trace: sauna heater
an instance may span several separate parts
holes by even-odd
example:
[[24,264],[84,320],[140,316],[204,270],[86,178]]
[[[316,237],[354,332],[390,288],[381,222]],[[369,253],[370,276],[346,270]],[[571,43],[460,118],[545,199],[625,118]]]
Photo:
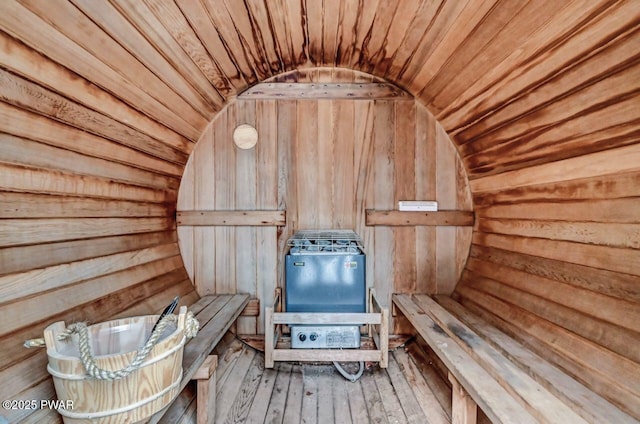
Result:
[[[334,230],[314,231],[306,230],[295,233],[287,242],[289,249],[285,259],[285,307],[288,312],[366,313],[366,282],[365,278],[366,258],[361,240],[354,231],[346,230]],[[360,348],[360,325],[323,325],[319,324],[291,325],[291,348]]]

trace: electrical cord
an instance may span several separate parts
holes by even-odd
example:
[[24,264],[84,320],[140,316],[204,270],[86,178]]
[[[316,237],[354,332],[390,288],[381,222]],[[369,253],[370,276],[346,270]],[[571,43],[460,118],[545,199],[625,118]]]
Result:
[[335,361],[333,361],[333,363],[336,368],[343,377],[352,382],[356,382],[362,375],[364,371],[365,367],[365,365],[363,361],[359,361],[359,371],[355,374],[351,374],[346,371],[340,364],[339,362]]

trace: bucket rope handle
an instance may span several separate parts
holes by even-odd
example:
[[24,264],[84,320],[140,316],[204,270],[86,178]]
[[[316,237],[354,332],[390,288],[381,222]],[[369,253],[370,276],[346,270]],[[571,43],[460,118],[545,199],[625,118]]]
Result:
[[[163,331],[170,322],[177,321],[178,317],[175,315],[166,315],[158,324],[145,344],[142,349],[138,350],[137,354],[130,364],[119,370],[113,371],[103,369],[97,366],[91,347],[86,323],[75,323],[68,326],[65,331],[58,334],[58,340],[65,340],[75,333],[79,334],[79,344],[80,358],[88,375],[101,380],[116,380],[124,378],[140,367],[158,340]],[[186,318],[186,324],[185,333],[186,337],[192,338],[196,335],[199,328],[199,323],[190,310]],[[34,339],[25,341],[25,347],[45,346],[44,339]]]

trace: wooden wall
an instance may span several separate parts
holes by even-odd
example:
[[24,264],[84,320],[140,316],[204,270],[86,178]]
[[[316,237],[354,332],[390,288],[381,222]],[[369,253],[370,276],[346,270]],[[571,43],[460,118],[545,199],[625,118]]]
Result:
[[[471,210],[471,197],[464,170],[451,141],[429,112],[410,96],[399,100],[350,100],[346,99],[300,100],[237,100],[229,104],[203,134],[185,169],[178,198],[178,210],[286,210],[286,227],[180,226],[178,233],[185,263],[199,293],[247,292],[258,297],[263,304],[271,302],[275,287],[284,287],[282,262],[287,238],[298,229],[355,229],[364,240],[368,261],[367,274],[368,286],[375,287],[382,298],[389,298],[392,292],[452,293],[467,258],[472,227],[370,227],[365,225],[365,209],[396,210],[398,200],[438,200],[440,209]],[[373,81],[371,76],[341,69],[317,69],[280,76],[278,81],[319,82]],[[257,127],[260,139],[255,149],[239,150],[232,141],[233,129],[243,122]],[[263,332],[261,316],[257,323],[255,318],[243,318],[242,332]]]
[[565,41],[542,48],[540,41],[549,33],[539,33],[492,72],[481,77],[467,92],[468,104],[458,100],[436,114],[458,147],[469,174],[476,215],[476,223],[470,257],[455,295],[466,305],[526,343],[623,409],[640,419],[640,195],[640,105],[639,16],[636,2],[618,2],[585,24],[577,14],[565,23]]
[[[392,81],[416,97],[436,119],[457,147],[468,176],[478,218],[469,264],[457,291],[468,304],[498,314],[498,301],[514,313],[495,320],[541,347],[547,355],[607,396],[618,396],[612,376],[621,378],[619,401],[629,408],[638,405],[637,362],[620,344],[638,347],[637,330],[623,310],[637,311],[640,264],[637,242],[639,198],[639,11],[636,0],[558,1],[431,0],[253,1],[8,0],[0,2],[0,315],[8,324],[1,338],[0,371],[3,398],[35,398],[51,393],[41,354],[19,348],[20,341],[37,334],[48,321],[91,313],[96,319],[123,311],[148,297],[140,308],[156,307],[177,292],[191,290],[178,256],[173,216],[179,183],[193,145],[228,100],[251,85],[287,71],[318,66],[350,68]],[[234,186],[254,186],[256,191],[205,201],[241,205],[279,200],[278,192],[258,199],[260,175],[232,173]],[[400,178],[405,169],[380,158],[381,171]],[[263,229],[236,229],[236,238],[254,240]],[[538,324],[555,338],[536,338],[529,332]],[[603,358],[614,368],[595,369],[587,364]],[[273,113],[273,106],[255,106],[256,115]],[[315,113],[334,113],[331,100]],[[237,105],[230,105],[217,119],[227,118]],[[292,122],[279,115],[275,128]],[[213,240],[233,234],[214,230]],[[237,154],[230,164],[248,160]],[[225,168],[214,171],[228,179]],[[265,161],[274,152],[259,153]]]
[[[176,102],[173,112],[158,102],[147,82],[153,74],[149,69],[124,77],[74,42],[91,44],[95,40],[78,29],[88,18],[69,20],[71,4],[59,4],[45,11],[50,2],[34,2],[29,5],[34,14],[16,2],[2,2],[0,22],[0,162],[0,378],[0,399],[35,400],[54,398],[54,388],[46,368],[47,359],[44,349],[24,349],[24,340],[42,336],[43,328],[58,320],[99,322],[114,317],[146,314],[162,309],[174,295],[182,296],[182,303],[191,303],[198,297],[182,264],[175,229],[175,202],[182,170],[195,141],[208,119],[179,114],[184,102]],[[56,422],[60,418],[50,410],[1,410],[0,415],[12,422]],[[123,67],[134,60],[132,55],[119,55]],[[36,16],[46,14],[51,26]],[[57,31],[66,31],[70,40]]]

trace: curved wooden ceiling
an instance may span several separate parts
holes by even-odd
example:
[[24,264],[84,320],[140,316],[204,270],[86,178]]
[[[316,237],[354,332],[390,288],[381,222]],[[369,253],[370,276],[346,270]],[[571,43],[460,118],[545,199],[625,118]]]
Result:
[[[231,97],[251,85],[288,70],[314,66],[345,67],[367,72],[392,81],[421,99],[436,116],[455,141],[472,179],[636,143],[638,135],[639,49],[637,2],[631,1],[589,1],[409,0],[397,1],[375,0],[174,0],[46,1],[23,0],[2,2],[0,20],[5,80],[15,88],[16,99],[5,89],[4,100],[15,104],[25,91],[38,101],[25,107],[56,118],[146,154],[145,167],[179,177],[181,166],[206,125]],[[46,61],[23,43],[50,59]]]

